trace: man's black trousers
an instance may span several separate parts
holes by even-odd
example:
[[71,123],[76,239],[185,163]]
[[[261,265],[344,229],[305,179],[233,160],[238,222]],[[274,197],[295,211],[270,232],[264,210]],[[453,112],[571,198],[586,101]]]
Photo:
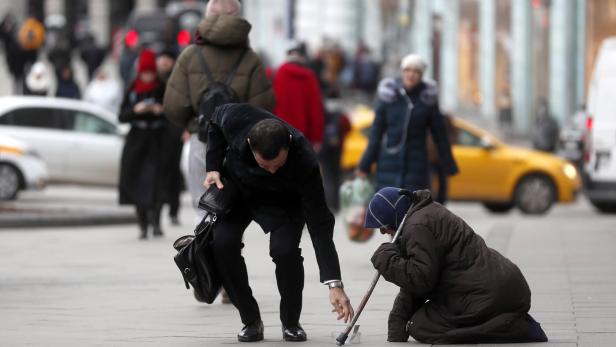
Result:
[[[246,325],[252,323],[260,318],[259,308],[249,285],[246,264],[241,253],[243,232],[254,218],[248,209],[239,206],[218,221],[213,231],[213,248],[217,269],[221,277],[223,285],[233,305],[239,310],[242,322]],[[281,296],[280,309],[280,318],[283,325],[288,327],[296,326],[299,322],[302,306],[302,294],[304,283],[304,276],[303,259],[299,245],[304,225],[304,219],[299,213],[296,218],[285,214],[278,217],[278,221],[269,224],[276,226],[270,230],[270,245],[269,253],[276,267],[275,273],[279,292]]]

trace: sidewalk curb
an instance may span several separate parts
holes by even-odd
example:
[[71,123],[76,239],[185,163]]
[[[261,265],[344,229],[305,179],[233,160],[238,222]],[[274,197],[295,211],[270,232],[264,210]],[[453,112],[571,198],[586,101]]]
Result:
[[134,213],[96,213],[89,212],[81,213],[78,211],[67,211],[67,213],[38,213],[14,214],[6,216],[0,215],[0,229],[13,228],[37,228],[60,227],[70,227],[86,226],[109,225],[132,224],[137,222]]

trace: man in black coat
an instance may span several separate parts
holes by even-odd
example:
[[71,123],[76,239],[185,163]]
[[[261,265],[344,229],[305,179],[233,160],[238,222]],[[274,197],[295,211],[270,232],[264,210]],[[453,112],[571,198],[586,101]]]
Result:
[[414,191],[413,199],[400,195],[397,188],[386,187],[380,190],[370,202],[365,224],[366,228],[380,228],[382,233],[394,234],[405,215],[407,215],[396,243],[383,243],[372,256],[372,264],[386,280],[395,284],[401,288],[390,314],[388,324],[388,341],[396,342],[407,341],[410,335],[417,341],[430,344],[544,342],[548,340],[540,326],[528,313],[531,303],[531,294],[527,282],[517,266],[496,251],[487,247],[483,239],[478,235],[460,218],[441,205],[433,202],[429,190]]
[[206,188],[213,183],[225,191],[221,176],[237,185],[242,194],[234,202],[232,211],[218,221],[213,230],[213,252],[222,281],[231,301],[239,311],[244,326],[237,339],[242,342],[263,340],[263,328],[258,305],[252,294],[248,281],[246,266],[241,253],[243,232],[252,220],[256,221],[266,233],[270,232],[270,255],[276,266],[276,279],[281,297],[280,314],[283,330],[283,339],[287,341],[306,341],[306,335],[299,322],[302,305],[302,293],[304,281],[303,259],[299,245],[304,224],[307,224],[320,270],[320,281],[329,286],[330,301],[338,315],[338,319],[350,320],[353,315],[353,310],[343,288],[337,252],[332,239],[334,223],[334,218],[325,201],[321,176],[317,160],[310,144],[300,132],[267,111],[245,104],[228,104],[217,108],[213,115],[208,128],[208,146],[206,154]]

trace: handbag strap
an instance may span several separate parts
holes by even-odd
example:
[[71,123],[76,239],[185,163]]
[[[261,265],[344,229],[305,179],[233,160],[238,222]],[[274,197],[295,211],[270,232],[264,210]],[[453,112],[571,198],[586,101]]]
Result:
[[[207,233],[203,236],[207,238],[211,232],[215,223],[217,219],[217,215],[215,213],[207,212],[206,212],[203,218],[199,224],[197,226],[194,231],[195,236],[201,235],[203,232]],[[205,223],[209,223],[206,227],[202,227]],[[209,222],[207,219],[210,218]]]

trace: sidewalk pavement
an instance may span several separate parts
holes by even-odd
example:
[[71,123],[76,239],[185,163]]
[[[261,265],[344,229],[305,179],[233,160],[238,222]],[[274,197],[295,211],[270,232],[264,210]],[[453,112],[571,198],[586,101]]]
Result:
[[[209,305],[197,303],[185,288],[179,272],[172,260],[174,253],[171,244],[177,237],[191,232],[192,210],[185,208],[182,215],[183,227],[167,227],[165,238],[138,242],[136,226],[115,226],[62,229],[38,229],[34,232],[5,229],[0,231],[0,346],[220,346],[238,343],[235,336],[241,327],[237,312],[232,306],[216,303]],[[585,201],[575,205],[557,207],[545,217],[525,217],[516,212],[503,216],[488,215],[478,204],[451,204],[450,208],[465,219],[493,247],[504,253],[520,266],[532,289],[533,299],[531,313],[542,325],[551,341],[546,344],[514,344],[506,346],[616,347],[616,268],[612,265],[616,260],[616,217],[596,214]],[[268,238],[253,223],[246,232],[244,253],[254,294],[260,305],[265,326],[265,340],[260,346],[290,346],[282,341],[278,312],[279,296],[276,287],[273,264],[268,255]],[[318,271],[308,233],[304,233],[302,243],[306,277],[302,323],[310,339],[300,346],[334,346],[334,337],[344,328],[330,311],[326,288],[318,282]],[[366,244],[351,243],[346,237],[342,225],[336,226],[335,239],[340,256],[344,283],[353,305],[357,306],[367,287],[374,272],[368,258],[385,237],[377,234]],[[359,321],[361,335],[360,346],[386,346],[387,316],[397,290],[395,286],[381,280]]]

